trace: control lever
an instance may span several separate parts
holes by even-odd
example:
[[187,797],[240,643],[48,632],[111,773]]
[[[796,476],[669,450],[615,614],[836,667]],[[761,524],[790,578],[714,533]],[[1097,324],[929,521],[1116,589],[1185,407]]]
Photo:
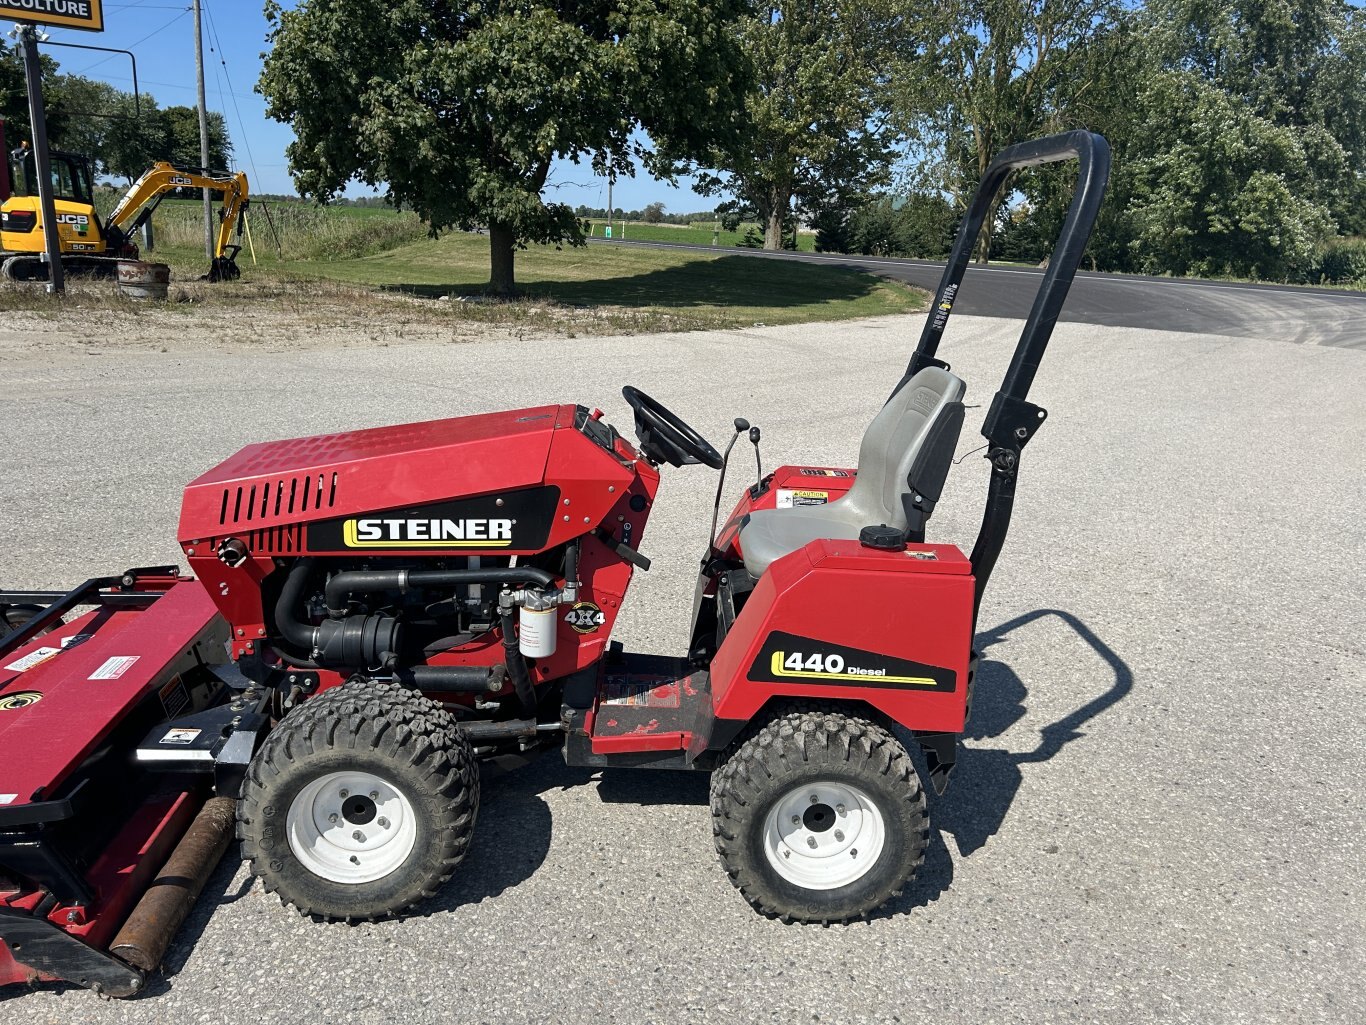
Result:
[[755,488],[758,489],[762,486],[763,478],[762,468],[759,449],[761,434],[759,427],[755,426],[749,430],[749,439],[754,447],[756,462],[756,469],[757,475]]
[[723,465],[720,472],[714,503],[713,518],[710,535],[712,545],[714,548],[720,502],[730,454],[734,445],[741,433],[751,430],[749,422],[740,416],[734,419],[735,432],[726,447],[723,454]]

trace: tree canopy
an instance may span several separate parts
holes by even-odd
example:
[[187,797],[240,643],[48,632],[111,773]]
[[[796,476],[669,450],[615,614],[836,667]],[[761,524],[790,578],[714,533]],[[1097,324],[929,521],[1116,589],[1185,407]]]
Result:
[[[91,156],[98,173],[132,182],[157,159],[197,166],[200,162],[198,115],[196,108],[181,106],[159,108],[155,98],[144,92],[138,98],[103,81],[62,73],[56,59],[42,55],[42,78],[51,147]],[[0,113],[6,120],[6,138],[11,147],[31,138],[22,55],[17,47],[0,46]],[[231,166],[233,150],[225,119],[219,112],[208,112],[211,169],[224,170]]]
[[504,295],[514,291],[513,251],[529,242],[582,245],[586,230],[569,205],[543,197],[555,159],[589,162],[597,174],[631,175],[636,158],[659,172],[731,139],[749,82],[748,64],[733,27],[745,0],[600,0],[575,3],[547,0],[492,4],[479,0],[394,0],[379,17],[371,0],[305,0],[291,11],[270,0],[271,46],[259,85],[271,117],[290,123],[296,136],[287,153],[300,193],[326,201],[354,180],[388,188],[391,199],[417,211],[433,230],[487,228],[491,242],[490,291]]
[[923,6],[902,0],[778,0],[761,4],[739,23],[741,44],[755,64],[756,82],[746,99],[742,135],[735,146],[713,150],[708,159],[715,171],[702,174],[699,185],[704,192],[732,194],[734,211],[753,211],[764,228],[764,248],[779,249],[796,215],[812,216],[825,207],[838,206],[886,180],[897,135],[888,118],[886,83],[908,51],[916,49]]

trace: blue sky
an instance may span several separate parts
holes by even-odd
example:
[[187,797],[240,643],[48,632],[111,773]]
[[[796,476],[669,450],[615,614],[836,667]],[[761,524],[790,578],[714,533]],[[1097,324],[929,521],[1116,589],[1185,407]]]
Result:
[[[201,0],[205,15],[205,58],[208,107],[226,116],[239,167],[248,172],[254,193],[293,193],[284,150],[293,137],[289,127],[266,118],[264,99],[254,92],[268,28],[260,0]],[[131,50],[136,55],[140,90],[163,106],[196,104],[193,21],[188,0],[104,0],[106,31],[97,33],[48,28],[53,41]],[[616,206],[635,210],[654,200],[663,201],[671,212],[710,210],[718,200],[696,196],[690,189],[673,188],[640,172],[636,178],[617,181],[613,198]],[[99,79],[131,92],[131,70],[127,56],[49,47],[44,51],[58,61],[63,71]],[[596,207],[606,207],[606,180],[594,178],[588,168],[565,161],[554,168],[545,198]],[[348,194],[365,195],[370,191],[356,185]]]

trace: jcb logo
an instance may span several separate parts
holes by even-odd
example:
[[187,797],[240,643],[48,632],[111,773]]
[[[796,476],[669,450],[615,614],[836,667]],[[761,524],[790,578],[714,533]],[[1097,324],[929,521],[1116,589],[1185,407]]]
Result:
[[89,225],[89,219],[87,215],[73,214],[60,214],[55,218],[59,224],[66,224],[84,227]]
[[174,186],[189,186],[193,185],[193,179],[183,176],[173,176],[169,179],[169,183]]

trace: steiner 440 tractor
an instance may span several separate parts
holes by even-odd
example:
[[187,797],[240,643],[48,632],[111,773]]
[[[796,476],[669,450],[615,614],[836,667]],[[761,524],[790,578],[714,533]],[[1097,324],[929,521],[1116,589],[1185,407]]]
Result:
[[[12,630],[0,643],[0,982],[63,978],[119,996],[138,991],[235,831],[264,887],[316,918],[354,921],[402,913],[438,891],[467,853],[479,809],[480,759],[558,747],[569,765],[711,771],[715,844],[728,877],[761,913],[826,924],[865,915],[902,891],[922,861],[928,831],[924,790],[904,742],[923,747],[929,784],[943,791],[971,702],[976,611],[1007,532],[1022,452],[1046,416],[1025,398],[1097,215],[1109,171],[1109,148],[1100,136],[1075,131],[1005,149],[990,166],[967,213],[914,357],[863,437],[857,469],[785,465],[748,488],[702,555],[689,647],[677,655],[627,654],[609,640],[636,569],[663,464],[725,467],[726,457],[657,401],[630,387],[634,444],[586,407],[562,404],[249,446],[192,482],[184,492],[179,539],[197,580],[164,567],[90,581],[68,593],[0,593]],[[1078,186],[1033,309],[983,428],[991,470],[985,516],[972,554],[924,538],[962,427],[965,385],[935,354],[990,202],[1016,168],[1078,158]]]

